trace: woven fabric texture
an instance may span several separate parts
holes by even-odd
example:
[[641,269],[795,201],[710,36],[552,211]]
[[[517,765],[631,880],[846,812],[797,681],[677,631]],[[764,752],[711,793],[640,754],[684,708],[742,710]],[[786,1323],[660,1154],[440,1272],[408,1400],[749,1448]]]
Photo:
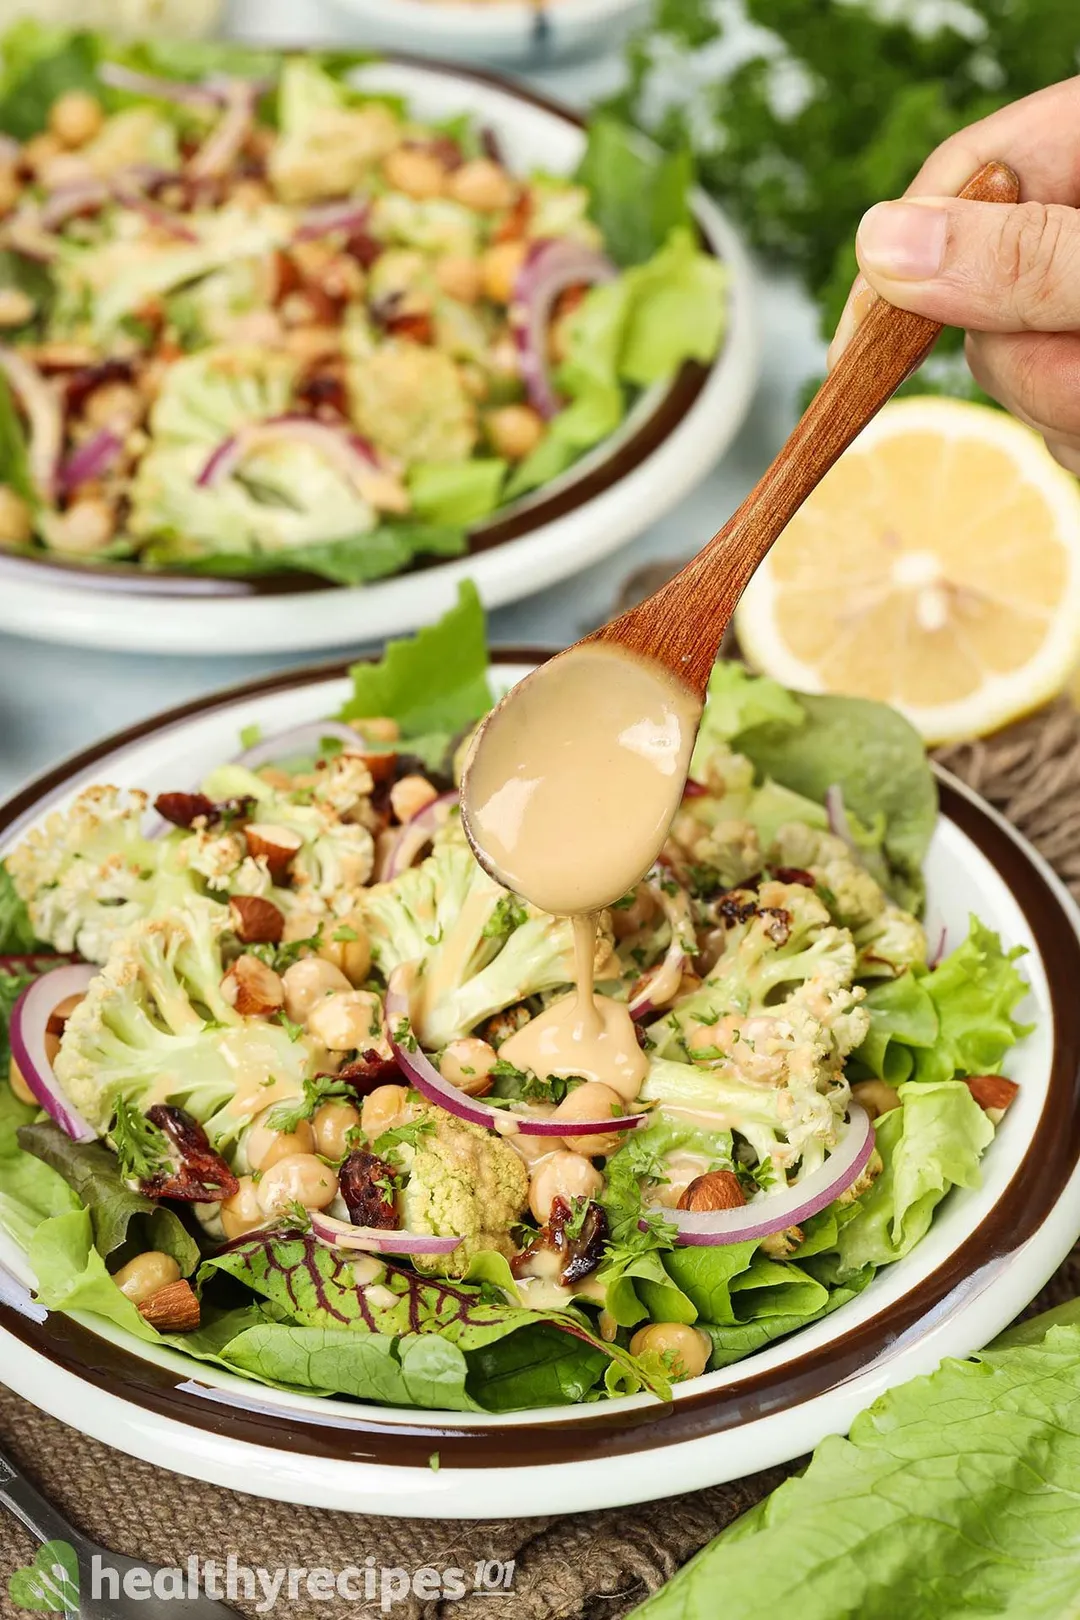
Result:
[[[620,1620],[725,1526],[779,1483],[787,1471],[775,1470],[694,1495],[618,1510],[517,1522],[408,1522],[297,1508],[206,1486],[111,1451],[0,1389],[0,1431],[5,1449],[78,1528],[115,1551],[166,1566],[183,1565],[191,1555],[267,1568],[362,1566],[370,1555],[380,1567],[472,1569],[482,1559],[516,1560],[513,1594],[501,1601],[479,1596],[432,1603],[409,1598],[390,1610],[396,1620],[496,1620]],[[1080,899],[1080,716],[1065,699],[996,737],[944,750],[939,757],[1026,834]],[[8,1516],[0,1516],[0,1616],[17,1615],[6,1594],[6,1575],[33,1558],[30,1538]],[[317,1601],[302,1594],[294,1602],[282,1597],[273,1612],[290,1620],[380,1613],[379,1603]],[[1080,1248],[1050,1282],[1031,1310],[1059,1303],[1080,1291]],[[236,1608],[254,1615],[258,1599],[239,1596]]]

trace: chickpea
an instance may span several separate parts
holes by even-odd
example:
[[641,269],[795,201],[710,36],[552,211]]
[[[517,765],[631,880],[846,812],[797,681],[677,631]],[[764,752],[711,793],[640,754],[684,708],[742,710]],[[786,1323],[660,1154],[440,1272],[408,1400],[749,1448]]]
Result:
[[476,303],[482,290],[482,278],[480,262],[476,258],[463,255],[449,255],[438,260],[435,266],[435,277],[440,290],[448,296],[467,304]]
[[50,542],[55,550],[83,555],[99,551],[111,543],[115,532],[115,518],[112,505],[99,496],[76,501],[55,521],[50,530]]
[[352,722],[353,726],[362,737],[372,742],[387,744],[400,740],[400,727],[398,722],[390,717],[366,717],[366,718]]
[[32,511],[28,503],[7,486],[0,485],[0,545],[24,545],[31,539],[33,526]]
[[315,1136],[311,1125],[305,1120],[300,1120],[293,1132],[283,1132],[272,1128],[268,1122],[273,1109],[267,1109],[254,1121],[246,1141],[246,1150],[248,1161],[253,1171],[265,1171],[285,1156],[300,1153],[312,1153],[315,1148]]
[[646,885],[642,884],[634,892],[631,906],[616,907],[611,910],[612,929],[616,939],[623,940],[638,932],[654,918],[658,903]]
[[307,1031],[331,1051],[338,1052],[367,1049],[380,1040],[382,1035],[382,1017],[379,999],[373,992],[349,989],[335,993],[316,1003],[306,1020]]
[[285,1013],[292,1022],[304,1024],[315,1005],[329,996],[342,991],[350,991],[352,987],[342,971],[333,964],[318,957],[304,957],[291,965],[282,977],[285,994]]
[[390,791],[390,802],[391,808],[398,821],[404,823],[417,814],[438,797],[437,790],[421,775],[409,775],[395,782]]
[[93,171],[87,160],[78,154],[67,152],[61,152],[39,165],[36,176],[37,180],[51,190],[71,185],[81,184],[93,178]]
[[8,1076],[10,1088],[17,1099],[22,1102],[36,1105],[37,1100],[28,1085],[26,1080],[14,1059],[10,1058]]
[[238,1191],[220,1204],[220,1216],[225,1237],[230,1240],[240,1237],[264,1224],[265,1217],[258,1200],[258,1185],[251,1175],[240,1176]]
[[439,1067],[442,1077],[468,1095],[483,1096],[492,1088],[490,1072],[498,1060],[496,1050],[488,1043],[476,1036],[450,1041],[440,1057]]
[[[602,1083],[589,1081],[571,1091],[557,1107],[552,1117],[559,1121],[598,1120],[623,1114],[625,1102],[614,1089]],[[620,1132],[561,1138],[565,1147],[574,1153],[590,1157],[614,1153],[623,1139]]]
[[689,1325],[677,1323],[652,1323],[636,1332],[630,1340],[630,1352],[637,1357],[652,1352],[667,1360],[672,1378],[679,1380],[700,1376],[705,1370],[712,1352],[711,1341],[705,1333]]
[[491,247],[483,255],[481,261],[481,271],[483,290],[487,297],[497,303],[509,304],[512,300],[517,279],[526,257],[526,247],[522,242],[508,241]]
[[144,402],[138,390],[124,383],[111,383],[96,389],[90,396],[85,407],[85,420],[95,428],[109,428],[123,438],[140,422],[144,414]]
[[22,325],[33,317],[35,307],[33,301],[25,292],[16,288],[0,288],[0,327],[13,327]]
[[25,143],[22,153],[22,163],[35,174],[60,154],[62,148],[56,136],[47,132],[36,135]]
[[554,1201],[559,1196],[569,1201],[579,1198],[594,1198],[603,1188],[603,1176],[587,1157],[565,1149],[559,1149],[540,1162],[532,1176],[529,1194],[529,1207],[536,1220],[543,1225],[549,1219]]
[[100,102],[89,92],[78,90],[72,90],[60,96],[51,107],[48,119],[49,128],[58,141],[69,148],[82,146],[92,139],[100,130],[104,121],[104,113]]
[[349,1151],[348,1134],[361,1125],[360,1111],[350,1103],[333,1101],[323,1104],[316,1111],[312,1120],[315,1150],[323,1157],[336,1162],[342,1160]]
[[[286,915],[283,936],[283,943],[294,943],[311,939],[319,933],[325,919],[314,913],[298,909],[289,911]],[[292,778],[285,773],[270,769],[264,769],[258,773],[262,779],[279,791],[290,792],[293,786]]]
[[694,1023],[685,1038],[686,1046],[692,1057],[704,1062],[715,1061],[724,1050],[722,1033],[715,1024]]
[[442,195],[446,179],[445,167],[435,155],[418,147],[404,145],[397,148],[383,160],[383,173],[390,186],[417,200],[426,200]]
[[21,187],[16,169],[12,165],[2,164],[0,168],[0,217],[15,209],[21,194]]
[[264,1215],[276,1215],[298,1201],[306,1209],[324,1209],[331,1203],[338,1193],[337,1174],[313,1154],[301,1152],[287,1155],[280,1159],[263,1174],[258,1184],[258,1201]]
[[339,968],[354,987],[362,986],[368,977],[371,965],[370,939],[364,922],[355,914],[324,925],[322,932],[322,940],[317,953],[319,957]]
[[492,411],[487,415],[485,423],[488,438],[496,454],[512,461],[524,460],[538,445],[546,432],[544,421],[533,408],[523,404],[510,404]]
[[173,1257],[163,1252],[150,1250],[140,1253],[115,1273],[113,1279],[123,1294],[137,1306],[165,1287],[180,1280],[181,1273],[179,1265]]
[[363,1100],[361,1114],[361,1128],[370,1141],[375,1140],[399,1121],[408,1104],[408,1088],[400,1085],[388,1084],[376,1088]]
[[897,1090],[883,1080],[872,1079],[859,1082],[852,1086],[852,1099],[866,1110],[872,1120],[900,1106],[900,1098]]
[[456,201],[468,208],[481,213],[491,213],[511,208],[516,200],[517,189],[513,180],[499,164],[489,159],[477,159],[466,163],[449,177],[448,186],[449,195]]

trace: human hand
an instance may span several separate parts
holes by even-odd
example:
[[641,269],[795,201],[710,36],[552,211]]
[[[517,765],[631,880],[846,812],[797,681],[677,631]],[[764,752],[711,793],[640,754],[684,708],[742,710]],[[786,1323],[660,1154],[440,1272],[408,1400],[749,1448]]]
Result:
[[[863,218],[855,241],[860,269],[829,352],[831,366],[859,326],[876,293],[898,306],[967,330],[966,355],[976,382],[1015,416],[1040,431],[1058,462],[1080,476],[1080,80],[1079,76],[1014,103],[945,141],[928,159],[901,201],[878,203]],[[994,158],[1010,164],[1021,180],[1021,201],[1015,205],[959,201],[955,195],[975,170]]]

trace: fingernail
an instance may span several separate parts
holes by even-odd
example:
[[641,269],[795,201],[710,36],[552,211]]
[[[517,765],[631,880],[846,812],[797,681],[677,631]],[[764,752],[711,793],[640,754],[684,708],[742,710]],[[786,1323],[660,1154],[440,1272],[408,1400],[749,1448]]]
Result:
[[947,239],[948,219],[945,210],[904,202],[888,202],[875,205],[864,216],[859,227],[856,244],[860,264],[864,270],[888,277],[911,281],[931,279],[939,273],[944,263]]
[[853,284],[826,357],[826,369],[831,370],[865,319],[878,297],[859,274]]

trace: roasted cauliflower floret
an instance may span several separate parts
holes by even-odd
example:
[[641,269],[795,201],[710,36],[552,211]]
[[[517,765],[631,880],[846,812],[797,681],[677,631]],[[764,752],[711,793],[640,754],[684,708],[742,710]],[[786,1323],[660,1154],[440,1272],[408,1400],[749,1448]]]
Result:
[[267,175],[277,195],[287,203],[301,203],[333,196],[348,196],[369,179],[374,169],[401,141],[401,125],[391,109],[378,101],[356,106],[347,89],[325,73],[313,62],[294,57],[284,64],[278,94],[281,135],[270,152]]
[[408,341],[390,341],[374,352],[353,362],[348,370],[353,416],[358,428],[380,450],[407,463],[466,460],[473,452],[478,438],[476,407],[466,392],[457,367],[447,354]]
[[198,898],[185,907],[135,924],[114,946],[103,969],[67,1021],[54,1067],[64,1092],[93,1127],[104,1132],[120,1096],[143,1105],[166,1101],[180,1103],[204,1125],[216,1146],[231,1139],[265,1104],[271,1082],[299,1093],[319,1054],[303,1035],[294,1042],[285,1028],[265,1018],[238,1014],[223,988],[229,929],[228,911]]
[[526,1208],[529,1183],[525,1164],[502,1137],[432,1108],[422,1116],[431,1122],[433,1129],[418,1135],[415,1147],[401,1152],[409,1155],[407,1184],[400,1196],[402,1223],[408,1230],[443,1235],[459,1235],[463,1241],[449,1257],[415,1257],[416,1268],[422,1272],[463,1276],[476,1253],[493,1250],[510,1258],[518,1251],[510,1230]]
[[135,922],[181,902],[198,888],[179,857],[174,839],[150,840],[143,835],[142,823],[147,807],[146,795],[138,791],[125,792],[109,785],[85,788],[69,809],[53,812],[42,825],[32,828],[5,860],[18,895],[25,903],[37,937],[63,952],[77,952],[90,962],[104,962],[113,943]]
[[872,921],[885,909],[887,898],[882,888],[871,875],[853,856],[848,844],[833,834],[810,827],[800,822],[789,822],[779,829],[768,853],[770,864],[806,870],[814,877],[834,919],[844,927],[855,928]]
[[898,976],[908,968],[927,965],[927,943],[924,928],[915,916],[890,902],[875,918],[852,931],[858,951],[857,977],[864,978]]

